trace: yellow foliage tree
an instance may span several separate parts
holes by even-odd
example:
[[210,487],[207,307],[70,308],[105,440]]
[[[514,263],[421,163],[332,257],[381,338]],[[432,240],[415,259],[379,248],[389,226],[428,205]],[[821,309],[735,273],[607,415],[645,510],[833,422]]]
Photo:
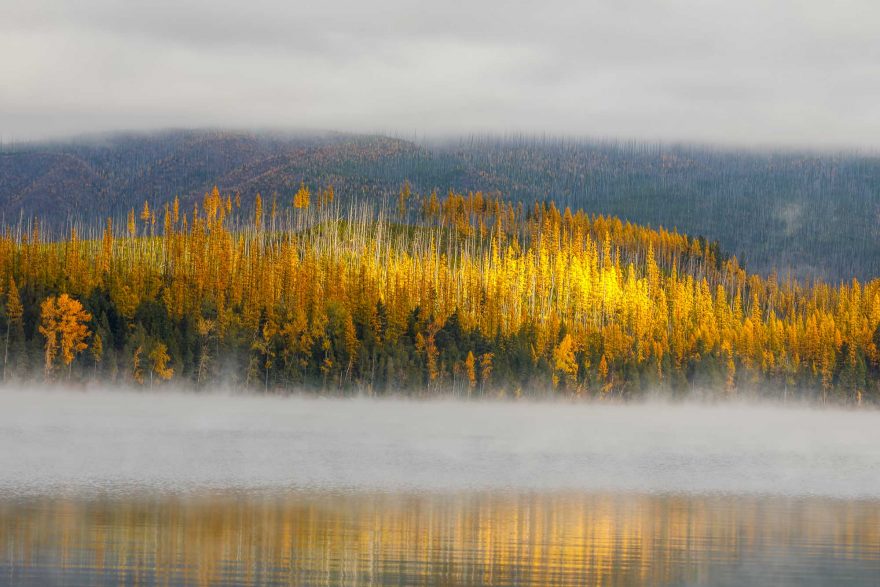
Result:
[[76,355],[89,347],[85,341],[91,333],[86,325],[91,319],[91,315],[83,309],[82,304],[77,300],[65,293],[57,297],[51,296],[45,299],[41,305],[41,319],[39,331],[46,339],[45,348],[45,370],[47,378],[51,376],[54,367],[54,363],[60,349],[63,364],[69,368]]
[[6,371],[8,363],[10,339],[10,333],[14,328],[23,336],[23,314],[24,310],[16,283],[13,277],[10,276],[7,293],[6,316],[7,321],[6,338],[4,352],[4,380],[6,377]]
[[309,188],[305,186],[304,181],[294,196],[293,201],[293,205],[295,209],[304,209],[309,207],[310,203],[310,192]]
[[254,221],[254,227],[258,230],[262,229],[263,222],[262,196],[258,193],[255,200]]
[[[578,365],[575,356],[575,343],[573,338],[570,334],[566,334],[553,351],[554,370],[565,377],[568,387],[573,388],[577,385]],[[554,378],[554,384],[559,380]]]
[[493,361],[494,353],[483,353],[480,358],[480,375],[481,389],[485,389],[485,386],[490,382],[493,366]]
[[150,381],[151,388],[153,384],[153,374],[164,380],[168,380],[173,376],[174,370],[168,366],[170,358],[167,352],[167,347],[164,343],[158,342],[153,347],[149,354],[149,358],[151,362]]
[[476,384],[476,368],[475,370],[476,362],[475,357],[472,351],[469,351],[465,360],[465,367],[467,379],[468,379],[469,393],[475,388]]

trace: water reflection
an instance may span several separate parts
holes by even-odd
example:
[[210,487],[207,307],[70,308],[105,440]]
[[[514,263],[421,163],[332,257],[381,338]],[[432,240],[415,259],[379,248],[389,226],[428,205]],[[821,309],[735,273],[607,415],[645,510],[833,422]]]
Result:
[[292,493],[283,495],[240,495],[85,498],[11,498],[0,501],[0,583],[31,585],[56,584],[72,585],[133,584],[143,585],[292,584],[323,585],[454,585],[461,584],[586,585],[689,584],[880,584],[880,506],[877,502],[802,498],[728,497],[476,493],[451,495],[337,494]]

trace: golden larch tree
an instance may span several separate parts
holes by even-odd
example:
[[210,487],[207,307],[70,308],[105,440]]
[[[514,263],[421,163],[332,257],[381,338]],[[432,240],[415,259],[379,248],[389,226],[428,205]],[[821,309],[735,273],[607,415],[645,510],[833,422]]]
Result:
[[47,378],[51,376],[56,358],[60,349],[63,364],[69,368],[76,355],[89,347],[85,341],[91,333],[86,325],[91,319],[91,314],[85,311],[81,303],[66,293],[56,297],[52,296],[45,299],[41,305],[41,319],[39,331],[46,339],[45,348],[45,370]]
[[152,387],[154,374],[163,380],[168,380],[173,376],[174,370],[168,366],[170,358],[167,352],[167,347],[164,343],[158,342],[153,347],[149,354],[149,358],[151,363],[150,380],[150,386]]
[[472,351],[469,351],[465,360],[465,367],[466,375],[468,380],[469,392],[475,388],[476,384],[476,362],[475,357]]
[[294,196],[293,200],[293,204],[294,208],[299,209],[304,209],[309,207],[310,203],[310,190],[305,185],[302,181],[300,187]]
[[6,312],[7,325],[6,338],[4,353],[4,380],[5,378],[9,355],[10,333],[14,328],[19,336],[23,336],[23,315],[24,309],[16,283],[12,276],[9,280],[7,295]]

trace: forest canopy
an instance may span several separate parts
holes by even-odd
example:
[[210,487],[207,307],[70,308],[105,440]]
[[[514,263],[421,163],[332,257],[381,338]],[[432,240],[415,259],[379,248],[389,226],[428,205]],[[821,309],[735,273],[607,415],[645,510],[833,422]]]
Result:
[[392,202],[354,201],[341,204],[333,188],[302,185],[286,198],[257,196],[252,206],[215,188],[190,208],[176,199],[158,208],[147,202],[129,212],[124,227],[108,219],[101,233],[82,239],[85,228],[73,226],[64,238],[46,240],[38,223],[6,229],[0,243],[0,278],[5,339],[3,378],[110,382],[151,387],[170,382],[201,388],[220,385],[267,391],[290,389],[429,393],[451,391],[467,395],[543,393],[596,397],[634,397],[658,389],[677,395],[699,387],[725,396],[759,388],[770,394],[792,394],[857,403],[880,400],[880,280],[833,285],[749,274],[715,243],[662,229],[657,230],[544,202],[529,206],[479,192],[417,193],[406,183]]

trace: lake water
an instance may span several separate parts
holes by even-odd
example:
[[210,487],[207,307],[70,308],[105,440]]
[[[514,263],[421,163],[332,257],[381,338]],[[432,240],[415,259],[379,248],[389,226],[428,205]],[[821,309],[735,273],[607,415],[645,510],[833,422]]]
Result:
[[153,585],[294,584],[317,585],[743,585],[880,585],[880,413],[765,406],[625,405],[347,400],[110,392],[52,392],[26,390],[0,392],[0,585]]

